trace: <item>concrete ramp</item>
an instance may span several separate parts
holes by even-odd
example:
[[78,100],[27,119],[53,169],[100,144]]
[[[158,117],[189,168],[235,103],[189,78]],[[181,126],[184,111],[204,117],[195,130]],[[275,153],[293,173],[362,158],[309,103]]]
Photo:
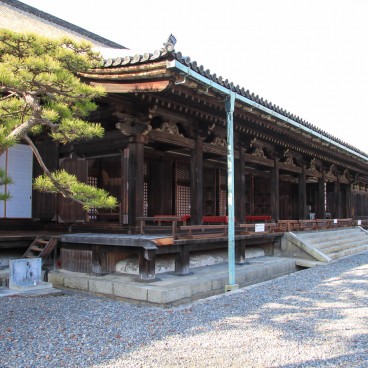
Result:
[[292,232],[286,233],[282,241],[281,251],[283,256],[294,257],[297,261],[297,265],[305,267],[311,267],[323,263],[327,263],[331,261],[362,252],[368,250],[368,232],[359,226],[353,228],[349,228],[302,232]]

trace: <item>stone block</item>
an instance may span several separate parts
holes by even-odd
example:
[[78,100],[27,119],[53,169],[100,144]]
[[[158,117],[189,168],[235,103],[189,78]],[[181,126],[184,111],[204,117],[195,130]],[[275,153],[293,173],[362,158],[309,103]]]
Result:
[[194,296],[198,294],[206,294],[211,293],[212,289],[212,282],[211,280],[205,281],[198,283],[194,283],[190,285],[191,289],[191,295]]
[[183,285],[183,286],[164,289],[152,288],[148,288],[148,296],[147,298],[148,302],[160,304],[165,304],[173,302],[182,299],[191,297],[191,289],[189,285]]
[[50,271],[48,275],[48,281],[54,286],[64,286],[64,275],[61,273],[57,271]]
[[113,283],[109,280],[94,279],[90,279],[88,284],[89,290],[90,292],[95,293],[112,295],[113,293]]
[[143,301],[147,301],[148,296],[148,292],[146,286],[141,286],[140,284],[134,285],[117,282],[116,281],[113,285],[113,291],[114,295],[118,297],[130,299]]
[[64,286],[68,288],[86,291],[88,291],[89,287],[88,284],[88,278],[78,277],[64,277]]
[[223,291],[226,285],[227,285],[228,279],[224,277],[225,278],[220,278],[212,280],[212,290],[216,291],[219,290]]

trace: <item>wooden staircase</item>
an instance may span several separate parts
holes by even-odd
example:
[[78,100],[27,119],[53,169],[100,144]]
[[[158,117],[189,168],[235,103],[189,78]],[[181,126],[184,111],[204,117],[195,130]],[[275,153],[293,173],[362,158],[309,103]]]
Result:
[[47,259],[51,254],[55,248],[58,242],[58,237],[56,236],[37,236],[28,248],[25,253],[24,252],[23,258],[37,258],[39,257],[43,259]]

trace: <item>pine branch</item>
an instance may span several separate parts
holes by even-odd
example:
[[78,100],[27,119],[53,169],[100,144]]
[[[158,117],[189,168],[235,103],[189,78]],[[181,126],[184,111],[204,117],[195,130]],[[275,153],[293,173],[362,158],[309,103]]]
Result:
[[27,136],[23,136],[23,138],[28,144],[31,148],[38,162],[45,174],[50,180],[52,183],[65,198],[69,198],[78,203],[82,205],[84,205],[84,203],[76,199],[55,179],[45,164],[37,148],[34,144],[32,140]]

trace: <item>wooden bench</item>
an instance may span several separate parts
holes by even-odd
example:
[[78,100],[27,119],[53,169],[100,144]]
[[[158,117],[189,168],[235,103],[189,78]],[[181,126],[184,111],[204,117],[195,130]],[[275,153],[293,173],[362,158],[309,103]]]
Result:
[[99,221],[114,222],[119,222],[120,217],[120,213],[118,212],[103,212],[97,211],[97,212],[95,215]]
[[227,236],[228,225],[183,225],[185,226],[180,226],[180,230],[186,232],[183,234],[178,234],[178,238],[185,238],[189,239],[198,238],[205,238],[222,237]]
[[206,225],[207,224],[228,224],[228,216],[203,216],[202,219],[202,223]]
[[272,220],[271,216],[267,215],[248,215],[246,216],[245,217],[245,221],[248,222],[253,222],[251,223],[260,222],[268,222]]
[[188,215],[178,216],[174,215],[156,215],[152,217],[137,217],[136,219],[140,224],[140,234],[144,234],[145,232],[146,222],[151,222],[155,223],[156,221],[160,226],[162,222],[171,223],[172,233],[174,237],[177,232],[178,226],[178,222],[181,222],[185,224],[188,220],[188,216],[191,217]]
[[[161,224],[165,222],[169,223],[172,222],[172,218],[177,215],[153,215],[156,220],[154,220],[155,222],[157,221],[159,226],[161,226]],[[189,214],[178,216],[177,216],[178,218],[177,222],[182,222],[184,226],[185,225],[188,223],[186,222],[190,220],[190,215]],[[168,219],[169,217],[169,221]]]

